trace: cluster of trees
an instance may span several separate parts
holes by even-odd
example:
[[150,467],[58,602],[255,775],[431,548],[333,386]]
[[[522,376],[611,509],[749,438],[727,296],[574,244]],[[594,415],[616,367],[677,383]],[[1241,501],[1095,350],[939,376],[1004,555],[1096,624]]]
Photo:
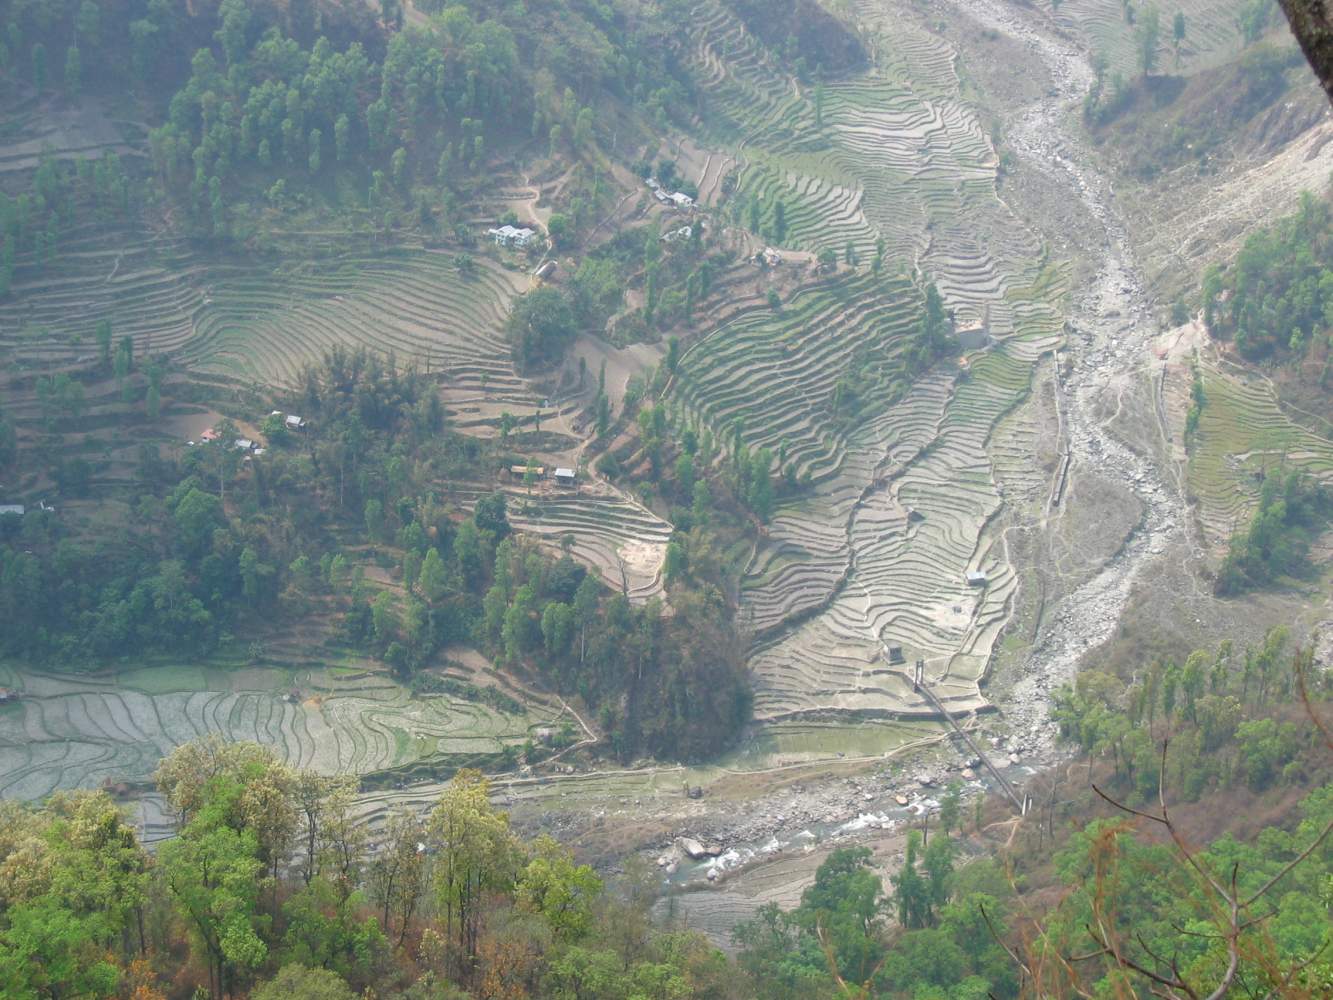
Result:
[[[447,644],[475,641],[501,660],[538,671],[560,690],[581,696],[596,711],[613,752],[699,758],[727,745],[748,717],[749,694],[729,606],[714,578],[682,576],[672,617],[657,602],[635,609],[568,556],[554,560],[510,528],[503,494],[484,497],[462,518],[445,501],[448,480],[478,477],[485,461],[478,441],[446,432],[438,395],[425,377],[365,351],[334,350],[302,374],[294,405],[307,418],[308,428],[292,434],[278,416],[265,421],[266,455],[245,457],[233,444],[240,432],[224,421],[217,441],[195,445],[176,462],[146,449],[141,494],[117,528],[78,537],[67,534],[66,521],[41,515],[4,519],[0,541],[0,620],[27,626],[0,630],[3,653],[69,665],[155,652],[200,655],[229,640],[240,616],[262,610],[267,621],[322,610],[340,615],[342,641],[379,656],[407,682]],[[372,557],[400,567],[404,590],[371,586],[363,575],[367,543]]]
[[48,154],[41,157],[29,190],[12,197],[0,191],[0,298],[10,293],[17,265],[21,262],[40,268],[56,259],[61,235],[78,222],[92,221],[104,224],[113,218],[126,216],[131,206],[129,179],[119,157],[112,152],[96,160],[78,159],[72,164],[61,164]]
[[[214,647],[229,622],[245,607],[256,607],[274,595],[275,571],[268,536],[234,515],[229,517],[221,501],[198,475],[186,475],[164,494],[143,496],[125,523],[93,537],[76,539],[67,535],[62,522],[38,512],[0,527],[0,621],[28,624],[25,628],[4,628],[0,644],[5,653],[36,661],[75,664],[148,652],[204,653]],[[63,474],[67,486],[87,477],[87,469],[67,468]],[[223,445],[205,450],[222,452]]]
[[628,879],[624,893],[609,892],[597,875],[549,838],[523,844],[489,802],[487,781],[475,772],[460,772],[427,814],[393,811],[375,832],[360,822],[350,782],[284,767],[266,747],[209,740],[183,745],[162,762],[156,782],[176,820],[176,836],[149,853],[115,803],[103,793],[62,793],[36,808],[0,803],[0,962],[6,997],[23,1000],[69,997],[157,1000],[190,992],[219,1000],[248,994],[260,1000],[351,1000],[372,984],[377,996],[402,1000],[541,996],[582,1000],[739,998],[723,957],[694,934],[655,931],[649,918],[652,875]]
[[[1314,667],[1310,649],[1290,648],[1286,629],[1274,628],[1258,647],[1240,653],[1227,641],[1215,651],[1197,650],[1182,663],[1154,663],[1128,684],[1099,671],[1088,672],[1057,696],[1055,715],[1066,738],[1081,747],[1094,791],[1082,790],[1083,762],[1054,777],[1026,850],[1032,854],[1015,878],[1040,880],[1053,856],[1055,874],[1066,889],[1060,900],[1012,950],[1035,996],[1159,995],[1176,998],[1240,994],[1304,997],[1323,996],[1333,980],[1326,874],[1333,859],[1333,786],[1326,781],[1331,743],[1316,719],[1326,713],[1331,685]],[[1257,830],[1253,811],[1292,801],[1299,789],[1309,790],[1296,809],[1279,806],[1261,814],[1280,818],[1279,824]],[[1184,831],[1183,814],[1192,814],[1192,827],[1218,838],[1204,851]],[[1247,841],[1216,832],[1245,828]],[[1058,810],[1071,821],[1063,832],[1054,823]]]
[[268,187],[270,200],[280,203],[292,181],[345,171],[366,183],[367,203],[378,215],[403,200],[418,176],[443,185],[486,161],[488,138],[521,111],[519,52],[509,29],[491,20],[476,21],[463,8],[453,8],[438,24],[394,33],[381,63],[374,61],[359,41],[339,51],[323,36],[308,47],[285,35],[279,24],[266,23],[242,0],[226,0],[219,6],[215,46],[196,52],[189,76],[170,101],[167,120],[151,137],[155,164],[168,185],[188,192],[190,203],[215,232],[226,231],[225,198],[250,174],[281,188]]
[[[27,83],[39,93],[61,90],[71,99],[96,88],[131,88],[150,98],[171,91],[189,71],[190,58],[200,47],[210,44],[217,24],[218,2],[180,4],[165,0],[18,0],[8,4],[4,38],[0,40],[0,70],[10,81]],[[294,0],[285,4],[270,0],[252,0],[247,5],[262,23],[281,23],[290,34],[308,45],[315,40],[317,29],[343,45],[352,37],[376,37],[369,5],[320,3],[316,0]]]
[[[659,223],[627,229],[590,252],[564,283],[557,287],[543,286],[520,298],[507,324],[515,364],[522,370],[533,370],[559,363],[578,332],[601,334],[618,344],[660,340],[662,331],[693,320],[698,305],[712,293],[716,276],[726,264],[719,255],[708,252],[702,219],[689,223],[689,237],[664,243]],[[627,286],[643,289],[644,306],[630,314],[617,316],[614,330],[608,324],[621,308]],[[580,369],[580,379],[587,379],[587,370]],[[609,426],[609,410],[602,422]]]
[[[1333,857],[1326,835],[1333,820],[1333,785],[1323,784],[1301,800],[1292,827],[1268,826],[1247,843],[1225,834],[1204,850],[1194,850],[1181,837],[1173,843],[1134,829],[1121,818],[1099,819],[1075,829],[1054,855],[1055,868],[1067,891],[1057,908],[1043,919],[1042,935],[1027,947],[1024,967],[1036,996],[1158,995],[1176,997],[1218,995],[1265,995],[1300,998],[1326,996],[1333,973],[1327,950],[1331,934],[1327,898],[1327,876]],[[1233,901],[1240,917],[1228,912]]]
[[636,608],[620,593],[603,599],[601,585],[567,556],[555,562],[543,555],[532,541],[515,536],[504,540],[497,549],[489,588],[485,592],[476,634],[495,658],[514,664],[530,663],[559,690],[577,695],[597,711],[598,725],[611,750],[624,757],[646,752],[665,758],[699,759],[714,755],[729,743],[748,719],[750,700],[741,647],[734,634],[730,610],[718,588],[685,578],[677,579],[669,617],[656,599]]
[[852,996],[933,1000],[1000,1000],[1018,995],[1017,970],[995,935],[1004,935],[1013,893],[996,861],[977,861],[955,871],[958,844],[945,833],[933,833],[923,845],[921,832],[913,829],[908,835],[903,865],[891,878],[892,890],[887,892],[868,849],[862,847],[838,848],[822,863],[797,908],[786,912],[768,903],[754,919],[739,926],[733,934],[740,951],[737,964],[754,980],[758,995],[773,1000],[814,1000]]
[[0,40],[0,73],[48,90],[55,52],[63,52],[64,90],[71,99],[94,84],[107,93],[128,87],[161,106],[166,121],[150,135],[154,165],[170,191],[187,201],[195,233],[222,235],[244,232],[233,209],[248,205],[303,205],[315,191],[349,207],[366,206],[389,225],[412,200],[423,223],[451,204],[458,187],[496,154],[534,138],[549,139],[553,150],[578,156],[592,150],[598,113],[592,102],[610,94],[632,102],[661,124],[694,105],[687,76],[664,41],[671,23],[655,11],[628,16],[597,5],[550,3],[535,11],[520,5],[433,2],[416,5],[434,17],[405,28],[402,4],[386,0],[376,21],[370,4],[233,0],[184,6],[161,0],[32,0],[11,5],[6,33]]
[[1205,324],[1214,336],[1231,338],[1239,352],[1247,358],[1303,359],[1313,348],[1328,353],[1328,330],[1333,324],[1333,269],[1328,265],[1333,251],[1333,219],[1328,202],[1306,192],[1297,211],[1249,237],[1230,268],[1211,267],[1203,276],[1202,305]]
[[[328,422],[305,437],[302,452],[279,425],[269,428],[271,448],[266,456],[246,458],[233,442],[242,435],[230,421],[222,421],[216,441],[198,443],[178,458],[164,457],[155,444],[140,448],[138,495],[128,499],[129,516],[95,533],[73,534],[67,520],[38,516],[9,520],[0,539],[0,619],[29,626],[3,630],[0,646],[8,654],[70,665],[153,652],[204,654],[226,639],[240,614],[275,607],[280,594],[298,611],[317,580],[316,567],[330,568],[340,553],[342,533],[359,538],[359,512],[370,499],[408,496],[414,470],[426,475],[455,473],[477,458],[474,444],[442,433],[443,411],[425,379],[366,354],[333,351],[323,364],[304,373],[302,400],[310,414]],[[65,499],[82,494],[98,471],[81,458],[65,459],[57,450],[53,472]],[[76,383],[51,381],[44,398],[66,416],[81,396]],[[125,378],[134,361],[124,340],[115,352],[116,373]],[[152,407],[162,370],[156,361],[148,365],[147,403]],[[110,328],[98,335],[103,355],[110,355]],[[420,466],[409,464],[406,454],[419,453]],[[415,508],[409,501],[402,516],[412,520]]]
[[1231,595],[1268,584],[1279,577],[1299,573],[1307,569],[1310,544],[1333,514],[1333,497],[1327,487],[1300,470],[1284,471],[1280,469],[1267,474],[1260,489],[1259,503],[1248,525],[1238,530],[1231,539],[1228,553],[1218,571],[1215,588],[1218,595]]
[[[1290,648],[1286,629],[1270,630],[1260,648],[1237,651],[1228,640],[1215,651],[1196,650],[1181,664],[1169,661],[1153,664],[1137,682],[1127,686],[1117,678],[1100,671],[1088,671],[1056,695],[1054,714],[1063,736],[1091,758],[1111,759],[1114,768],[1112,780],[1143,801],[1155,801],[1163,775],[1175,799],[1188,802],[1238,786],[1259,790],[1279,781],[1291,783],[1318,771],[1317,757],[1312,756],[1314,732],[1284,717],[1296,694],[1298,671],[1310,675],[1310,650]],[[1170,735],[1163,773],[1161,737]]]
[[507,331],[515,364],[522,373],[562,361],[567,350],[578,332],[569,292],[544,285],[528,293],[517,300],[507,322]]

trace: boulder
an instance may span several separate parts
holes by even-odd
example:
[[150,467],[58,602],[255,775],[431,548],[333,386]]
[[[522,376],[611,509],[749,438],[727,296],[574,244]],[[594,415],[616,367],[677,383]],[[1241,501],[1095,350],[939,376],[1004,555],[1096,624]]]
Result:
[[705,845],[693,838],[687,837],[681,837],[676,840],[676,845],[686,856],[695,861],[718,856],[722,852],[720,848],[712,845]]

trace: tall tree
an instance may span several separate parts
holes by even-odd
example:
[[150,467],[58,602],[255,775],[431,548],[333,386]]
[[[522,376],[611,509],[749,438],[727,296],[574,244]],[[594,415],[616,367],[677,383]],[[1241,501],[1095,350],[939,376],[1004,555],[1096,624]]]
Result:
[[508,815],[494,809],[489,800],[489,781],[478,772],[464,769],[455,776],[430,814],[428,826],[435,854],[433,877],[437,911],[444,915],[445,933],[456,972],[466,981],[470,982],[475,970],[483,899],[488,892],[513,890],[519,857],[517,844],[509,829]]

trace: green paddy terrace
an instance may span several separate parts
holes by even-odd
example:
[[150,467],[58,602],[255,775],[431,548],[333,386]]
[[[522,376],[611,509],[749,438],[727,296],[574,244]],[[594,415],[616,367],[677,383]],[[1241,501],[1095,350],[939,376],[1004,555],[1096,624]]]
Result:
[[[11,665],[0,667],[0,682],[19,697],[0,707],[0,796],[32,800],[62,789],[114,782],[147,783],[161,758],[183,742],[215,734],[229,740],[248,740],[271,746],[288,764],[330,774],[446,775],[458,766],[495,764],[508,747],[516,751],[542,728],[558,725],[563,709],[518,688],[506,688],[508,711],[453,695],[413,695],[381,672],[353,666],[250,666],[218,660],[201,665],[153,663],[137,668],[86,674],[40,672]],[[487,669],[484,676],[455,664],[446,674],[483,685],[503,685],[499,675]]]

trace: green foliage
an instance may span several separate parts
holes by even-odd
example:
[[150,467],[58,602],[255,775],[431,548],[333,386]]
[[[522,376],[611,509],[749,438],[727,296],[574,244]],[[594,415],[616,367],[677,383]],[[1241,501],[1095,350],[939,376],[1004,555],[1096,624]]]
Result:
[[[1194,853],[1189,863],[1164,843],[1151,843],[1117,820],[1100,820],[1075,833],[1054,858],[1067,892],[1044,926],[1045,945],[1064,954],[1104,953],[1088,946],[1102,933],[1115,937],[1118,955],[1082,966],[1084,984],[1094,996],[1129,989],[1147,992],[1151,979],[1139,969],[1161,976],[1178,973],[1191,992],[1201,996],[1218,985],[1228,964],[1226,917],[1218,908],[1218,894],[1210,882],[1232,886],[1247,908],[1257,902],[1262,919],[1250,919],[1242,908],[1236,942],[1238,982],[1282,996],[1296,979],[1295,973],[1319,957],[1333,932],[1324,898],[1330,853],[1326,843],[1302,860],[1300,856],[1332,819],[1333,786],[1325,784],[1306,797],[1301,806],[1303,817],[1294,831],[1273,827],[1264,830],[1248,845],[1227,836]],[[1328,971],[1318,967],[1305,981],[1315,989],[1292,988],[1291,996],[1316,996],[1327,992],[1318,985]]]
[[[115,997],[119,978],[115,955],[128,956],[128,935],[144,905],[148,888],[147,860],[136,843],[133,829],[105,793],[59,793],[38,810],[28,811],[12,803],[0,804],[0,853],[7,855],[0,881],[0,973],[4,975],[5,995],[26,1000],[56,996]],[[15,865],[15,853],[22,851],[22,861]]]
[[1264,0],[1245,0],[1236,16],[1236,23],[1246,44],[1253,44],[1265,33],[1270,24],[1275,5]]
[[1192,375],[1190,397],[1191,401],[1187,412],[1184,431],[1187,442],[1192,438],[1197,429],[1206,401],[1202,376],[1198,365],[1196,361],[1191,365]]
[[1138,64],[1141,72],[1145,76],[1153,72],[1157,64],[1157,51],[1160,39],[1160,16],[1156,7],[1150,5],[1138,15],[1135,30],[1135,40],[1137,51]]
[[508,322],[508,330],[515,362],[521,371],[560,361],[576,332],[573,310],[564,294],[550,287],[539,287],[518,300]]
[[[403,4],[384,0],[380,25],[370,4],[254,4],[232,0],[195,6],[140,0],[111,4],[88,0],[82,3],[20,3],[11,12],[7,52],[22,53],[27,75],[40,92],[60,82],[71,97],[91,89],[115,95],[131,87],[165,124],[152,134],[153,160],[171,195],[183,203],[195,235],[223,235],[281,179],[304,197],[351,190],[347,184],[327,184],[331,158],[341,178],[367,190],[376,170],[393,177],[405,204],[418,180],[449,187],[465,183],[487,164],[491,151],[503,151],[525,137],[513,121],[560,125],[582,155],[595,141],[598,109],[559,97],[559,93],[606,93],[638,102],[650,119],[663,123],[693,107],[687,77],[662,43],[673,27],[655,11],[635,10],[627,17],[564,3],[529,10],[518,5],[426,3],[442,15],[403,28]],[[375,208],[377,221],[398,211],[394,196]]]
[[1213,336],[1232,338],[1238,350],[1250,360],[1268,357],[1300,359],[1314,346],[1324,343],[1327,331],[1333,324],[1333,218],[1328,202],[1304,193],[1298,211],[1249,236],[1233,265],[1223,272],[1213,271],[1205,275],[1203,290],[1204,319]]
[[[1113,761],[1115,782],[1129,795],[1155,801],[1164,764],[1167,783],[1176,801],[1192,801],[1206,794],[1245,784],[1256,790],[1298,779],[1308,771],[1309,734],[1271,717],[1274,708],[1295,698],[1297,671],[1304,671],[1313,697],[1322,698],[1327,686],[1311,675],[1309,650],[1287,651],[1288,635],[1283,628],[1269,631],[1261,647],[1236,655],[1228,642],[1215,651],[1196,651],[1181,665],[1169,661],[1151,665],[1137,683],[1127,689],[1118,679],[1097,671],[1083,673],[1075,686],[1056,693],[1054,713],[1063,737],[1078,745],[1086,753]],[[1170,735],[1164,758],[1161,736]],[[1156,739],[1148,730],[1162,726]]]
[[354,1000],[355,995],[345,981],[335,973],[323,968],[307,968],[297,963],[283,967],[274,978],[258,986],[251,995],[254,1000]]
[[1279,577],[1301,573],[1308,565],[1307,555],[1313,538],[1333,514],[1333,498],[1326,487],[1300,470],[1285,472],[1278,470],[1266,476],[1260,491],[1259,503],[1248,525],[1232,537],[1228,553],[1218,573],[1215,590],[1223,596],[1269,584]]
[[173,902],[191,926],[192,945],[199,960],[209,969],[211,988],[216,995],[223,996],[236,976],[263,964],[269,950],[261,935],[258,879],[265,867],[259,856],[258,838],[253,829],[229,826],[225,818],[228,802],[240,793],[236,786],[223,783],[210,790],[205,805],[176,838],[165,843],[158,856],[163,878]]
[[[763,907],[756,918],[737,927],[734,936],[740,951],[738,962],[751,978],[757,995],[782,999],[858,995],[847,990],[868,987],[867,995],[879,997],[1015,997],[1018,987],[1010,959],[992,935],[991,926],[1004,935],[1006,906],[993,895],[971,888],[956,899],[952,897],[952,840],[934,836],[926,850],[924,871],[917,870],[921,848],[919,831],[909,834],[905,867],[894,879],[894,898],[885,900],[881,882],[869,864],[872,856],[866,848],[841,848],[829,853],[796,909],[785,914],[773,904]],[[892,930],[885,910],[896,908],[900,926]],[[834,969],[845,985],[835,986]],[[1000,893],[1009,894],[1001,879]]]

